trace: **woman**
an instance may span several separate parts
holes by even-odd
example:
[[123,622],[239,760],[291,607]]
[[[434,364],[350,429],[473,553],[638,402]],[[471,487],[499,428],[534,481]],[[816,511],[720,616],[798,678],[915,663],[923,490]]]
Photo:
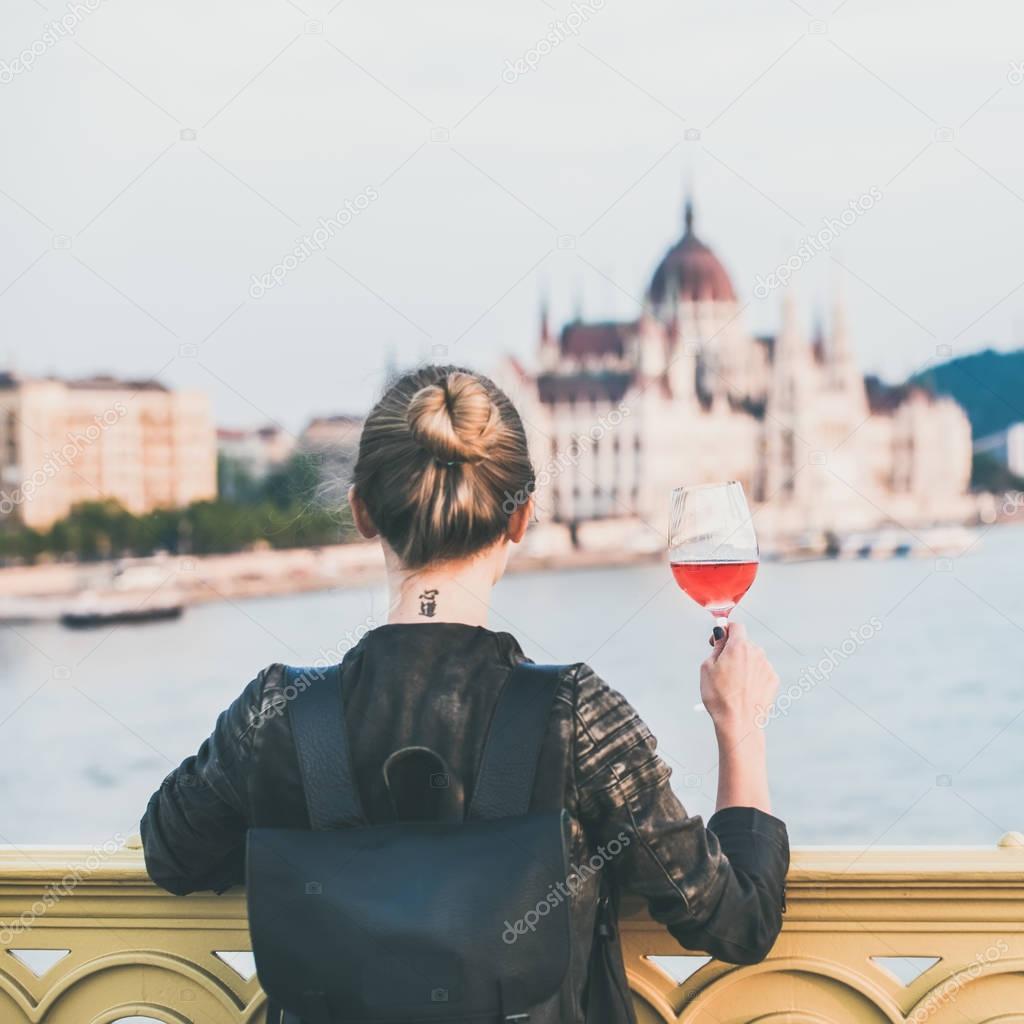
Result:
[[[521,419],[507,397],[488,379],[454,367],[429,367],[406,375],[391,386],[366,420],[349,498],[356,527],[365,538],[379,538],[385,554],[391,604],[388,623],[369,632],[343,659],[342,690],[357,788],[368,818],[374,822],[393,820],[397,808],[381,769],[393,751],[424,746],[441,755],[448,769],[426,795],[459,813],[469,802],[490,717],[501,686],[525,655],[512,635],[487,629],[491,590],[505,570],[511,544],[521,542],[530,519],[534,478]],[[763,733],[754,725],[758,708],[770,704],[779,681],[762,651],[748,642],[744,628],[737,623],[711,640],[715,649],[700,668],[701,695],[714,723],[720,753],[717,811],[707,824],[687,814],[669,787],[670,769],[657,754],[654,736],[627,701],[583,663],[564,668],[542,747],[534,796],[545,786],[559,785],[572,823],[572,864],[584,864],[605,846],[620,851],[572,892],[574,1020],[583,1020],[595,931],[608,924],[597,919],[602,874],[613,892],[626,889],[646,899],[651,914],[684,946],[737,964],[765,958],[781,927],[789,844],[784,824],[770,814]],[[153,881],[174,893],[226,888],[243,882],[245,831],[252,826],[309,827],[295,747],[286,713],[282,665],[263,670],[218,721],[212,736],[166,780],[151,800],[141,825],[147,866]],[[398,816],[430,816],[420,788]],[[622,961],[616,945],[610,971],[622,985]]]

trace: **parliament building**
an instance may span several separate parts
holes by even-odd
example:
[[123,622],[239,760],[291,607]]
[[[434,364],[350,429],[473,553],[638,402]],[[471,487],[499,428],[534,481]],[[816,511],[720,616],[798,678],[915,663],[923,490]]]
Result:
[[684,234],[661,259],[647,287],[642,311],[635,321],[588,322],[578,318],[555,332],[542,312],[535,366],[527,367],[515,358],[505,359],[498,378],[522,411],[538,473],[537,502],[545,518],[574,526],[600,520],[632,518],[662,532],[667,523],[669,493],[677,485],[740,479],[757,514],[758,531],[781,536],[808,530],[850,531],[894,523],[906,527],[957,520],[968,514],[972,445],[970,425],[960,405],[913,386],[889,386],[860,372],[842,300],[835,303],[827,330],[804,331],[791,295],[782,297],[780,326],[773,336],[755,336],[744,326],[743,308],[728,272],[713,251],[696,235],[692,204],[686,205]]

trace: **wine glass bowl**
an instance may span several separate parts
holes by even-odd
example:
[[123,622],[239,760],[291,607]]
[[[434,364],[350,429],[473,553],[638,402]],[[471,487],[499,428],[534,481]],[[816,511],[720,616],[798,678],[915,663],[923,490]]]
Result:
[[729,615],[754,582],[759,564],[758,545],[750,511],[740,481],[730,481],[725,483],[678,487],[671,495],[668,553],[671,570],[678,586],[697,603],[709,611],[719,624],[725,624]]

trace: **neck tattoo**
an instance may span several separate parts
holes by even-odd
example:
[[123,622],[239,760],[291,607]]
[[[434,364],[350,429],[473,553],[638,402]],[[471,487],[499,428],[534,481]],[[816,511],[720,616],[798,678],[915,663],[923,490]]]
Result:
[[436,599],[439,593],[438,589],[427,589],[419,595],[420,609],[420,615],[427,617],[434,617],[436,613],[437,603]]

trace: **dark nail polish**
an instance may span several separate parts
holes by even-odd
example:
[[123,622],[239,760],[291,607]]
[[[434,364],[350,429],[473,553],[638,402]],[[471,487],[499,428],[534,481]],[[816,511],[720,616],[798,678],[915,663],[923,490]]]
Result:
[[725,638],[726,634],[724,629],[721,627],[716,625],[713,630],[713,637],[716,642],[720,641]]

